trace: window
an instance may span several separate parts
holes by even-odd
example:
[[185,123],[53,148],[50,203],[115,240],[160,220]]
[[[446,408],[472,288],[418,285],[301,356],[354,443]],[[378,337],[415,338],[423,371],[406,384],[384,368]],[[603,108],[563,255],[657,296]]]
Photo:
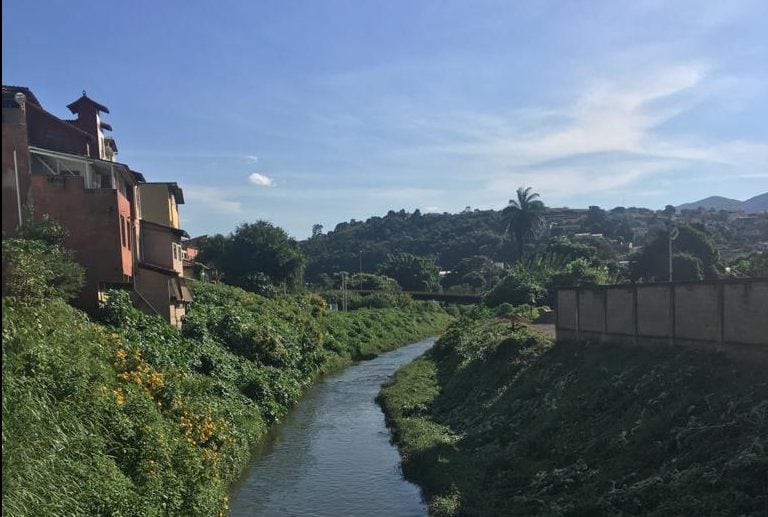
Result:
[[126,246],[126,231],[125,218],[122,216],[120,216],[120,226],[121,240],[121,244],[122,246]]

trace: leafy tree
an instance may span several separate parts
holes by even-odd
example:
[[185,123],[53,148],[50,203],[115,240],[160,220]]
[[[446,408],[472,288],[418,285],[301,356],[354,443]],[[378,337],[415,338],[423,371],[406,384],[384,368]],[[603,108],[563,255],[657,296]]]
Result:
[[222,272],[227,249],[227,246],[232,237],[226,237],[220,234],[216,234],[206,238],[199,246],[199,251],[198,260]]
[[[701,278],[708,279],[719,279],[720,259],[712,238],[704,232],[689,225],[678,225],[679,235],[673,242],[673,280],[697,280],[696,268],[690,264],[693,258],[700,262],[698,267],[701,273]],[[659,233],[652,241],[633,257],[630,267],[630,276],[632,280],[661,281],[667,281],[669,273],[668,233],[664,231]],[[678,263],[682,269],[679,276],[675,268]]]
[[395,279],[403,289],[411,291],[429,291],[437,289],[439,277],[439,270],[432,260],[406,253],[400,253],[393,255],[389,255],[379,269],[379,273]]
[[37,303],[51,297],[58,297],[68,300],[75,298],[79,293],[84,283],[85,271],[75,260],[71,252],[62,246],[67,234],[65,229],[48,216],[44,216],[40,221],[27,224],[19,233],[19,238],[3,240],[2,249],[2,288],[3,296],[8,296],[25,303]]
[[505,233],[512,233],[517,244],[520,258],[524,255],[525,248],[525,244],[535,239],[542,229],[543,219],[544,204],[539,198],[539,194],[531,192],[532,187],[525,188],[521,187],[517,191],[517,199],[510,200],[508,205],[502,212],[502,218],[505,228]]
[[567,264],[564,268],[553,275],[551,281],[550,287],[578,286],[591,285],[603,285],[612,283],[615,279],[608,267],[600,265],[595,265],[585,258],[578,258]]
[[700,259],[688,253],[678,253],[673,255],[673,279],[676,281],[699,281],[704,279],[703,268],[702,263]]
[[401,287],[395,279],[387,276],[367,273],[355,273],[350,278],[348,282],[348,288],[353,289],[358,289],[378,291],[387,291],[391,292],[400,291]]
[[475,289],[481,289],[489,287],[493,285],[497,279],[503,275],[503,269],[489,257],[480,255],[474,255],[460,260],[451,273],[444,278],[442,283],[445,288],[449,288],[463,285]]
[[319,224],[314,224],[312,227],[312,233],[311,237],[314,238],[321,236],[323,232],[323,225]]
[[760,277],[768,278],[768,253],[764,252],[755,252],[747,256],[737,259],[731,266],[731,273],[735,276]]
[[666,205],[663,211],[663,214],[668,217],[673,217],[676,213],[676,208],[672,205]]
[[547,295],[547,291],[541,280],[530,270],[523,266],[517,266],[504,278],[485,296],[483,301],[486,306],[495,307],[504,303],[515,305],[527,304],[532,305],[537,305],[544,301]]
[[609,233],[609,223],[606,211],[597,206],[589,206],[588,211],[583,226],[584,230],[594,233]]
[[293,289],[301,287],[305,258],[294,239],[290,238],[284,230],[265,221],[259,221],[255,223],[246,223],[238,226],[234,233],[225,237],[217,235],[207,241],[201,251],[201,260],[209,261],[222,272],[224,280],[228,283],[256,292],[269,295],[273,286],[283,286]]
[[46,213],[40,220],[28,223],[19,230],[18,235],[18,239],[33,240],[40,241],[46,244],[54,246],[63,246],[64,242],[68,235],[67,230]]

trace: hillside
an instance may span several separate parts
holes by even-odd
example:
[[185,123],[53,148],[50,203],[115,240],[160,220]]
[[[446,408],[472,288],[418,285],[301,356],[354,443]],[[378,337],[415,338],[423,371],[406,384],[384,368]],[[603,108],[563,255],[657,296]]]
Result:
[[712,209],[717,210],[724,210],[735,211],[742,210],[746,213],[759,213],[768,210],[768,193],[763,193],[744,201],[718,196],[712,196],[693,202],[682,204],[676,207],[679,210],[694,210],[701,208],[708,210]]
[[227,515],[227,488],[246,465],[254,445],[264,437],[270,425],[280,419],[313,380],[322,373],[441,330],[450,318],[432,304],[415,304],[405,309],[358,310],[347,313],[327,313],[323,301],[309,295],[270,300],[223,285],[195,284],[195,298],[182,334],[159,318],[146,316],[131,308],[127,297],[113,292],[98,324],[59,298],[31,304],[3,297],[2,424],[3,514],[9,517],[59,515],[76,516]]
[[606,344],[555,344],[527,330],[479,311],[455,323],[431,351],[399,371],[379,396],[401,452],[404,476],[420,485],[429,501],[432,516],[505,516],[509,515],[614,516],[726,515],[763,516],[768,505],[768,381],[760,367],[736,363],[720,354],[697,349]]
[[302,242],[301,246],[309,261],[305,274],[306,278],[314,282],[321,273],[330,274],[341,271],[357,272],[362,264],[363,272],[373,272],[388,254],[402,252],[434,258],[442,269],[451,269],[461,258],[481,254],[500,261],[505,251],[500,213],[492,210],[480,211],[467,211],[456,214],[422,214],[418,211],[410,214],[402,210],[398,212],[391,211],[383,217],[372,217],[365,221],[351,221],[338,224],[333,230]]
[[768,211],[768,192],[755,196],[743,202],[742,209],[747,213],[759,213],[763,212]]

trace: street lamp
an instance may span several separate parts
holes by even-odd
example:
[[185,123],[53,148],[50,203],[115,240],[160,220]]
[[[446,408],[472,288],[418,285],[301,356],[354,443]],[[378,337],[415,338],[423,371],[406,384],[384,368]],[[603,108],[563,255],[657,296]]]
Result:
[[667,223],[668,229],[668,281],[671,282],[673,281],[673,258],[672,241],[676,239],[679,235],[679,229],[675,226],[671,220]]

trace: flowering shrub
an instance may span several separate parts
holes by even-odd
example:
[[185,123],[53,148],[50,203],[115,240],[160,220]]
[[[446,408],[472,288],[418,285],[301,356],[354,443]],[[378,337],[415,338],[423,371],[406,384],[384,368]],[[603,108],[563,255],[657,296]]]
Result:
[[5,515],[227,515],[226,489],[246,465],[253,446],[265,435],[269,424],[280,419],[320,373],[442,329],[450,317],[440,310],[361,310],[343,314],[326,312],[324,302],[314,295],[268,299],[223,285],[194,284],[195,301],[188,313],[182,332],[133,308],[127,291],[111,291],[99,314],[102,324],[97,324],[59,299],[30,305],[13,299],[3,299],[3,510]]

